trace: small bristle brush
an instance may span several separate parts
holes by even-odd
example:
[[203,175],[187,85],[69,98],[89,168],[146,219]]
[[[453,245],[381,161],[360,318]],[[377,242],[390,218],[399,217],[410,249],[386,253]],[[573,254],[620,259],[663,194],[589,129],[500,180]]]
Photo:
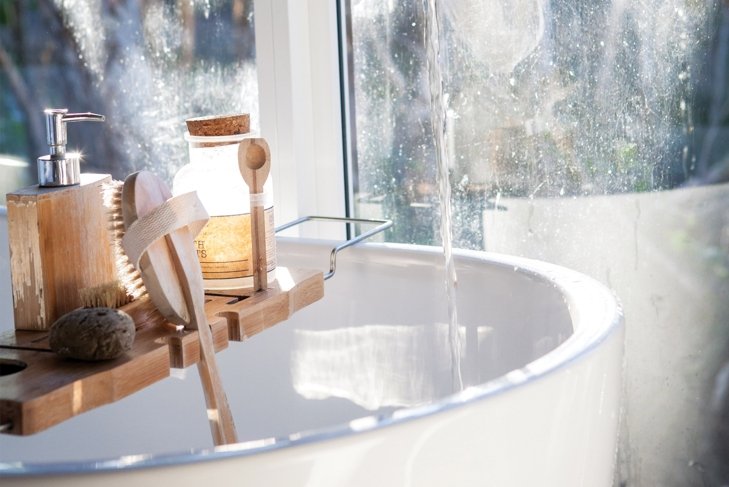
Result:
[[137,300],[147,293],[140,272],[134,267],[125,253],[121,244],[125,231],[122,209],[122,195],[123,185],[122,181],[113,180],[103,186],[103,204],[106,209],[109,235],[113,246],[117,279],[131,301]]
[[78,294],[83,307],[104,307],[117,309],[133,301],[131,297],[119,281],[114,281],[97,286],[84,288],[79,290]]
[[148,324],[160,324],[166,322],[165,318],[156,309],[149,297],[140,273],[132,264],[123,249],[121,244],[125,231],[122,209],[122,193],[123,185],[122,181],[113,180],[103,185],[102,191],[103,205],[106,210],[107,216],[108,232],[113,249],[117,280],[112,282],[90,288],[79,289],[79,297],[84,307],[101,307],[118,308],[133,302],[140,304],[128,310],[137,325]]

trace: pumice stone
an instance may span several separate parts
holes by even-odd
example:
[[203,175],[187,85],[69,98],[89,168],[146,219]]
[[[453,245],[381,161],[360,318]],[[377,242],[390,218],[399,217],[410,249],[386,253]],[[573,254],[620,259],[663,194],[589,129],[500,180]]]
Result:
[[80,308],[61,316],[50,329],[49,344],[52,350],[63,357],[90,361],[106,360],[117,358],[132,348],[135,334],[135,327],[133,319],[127,314],[122,311],[110,308],[100,308]]

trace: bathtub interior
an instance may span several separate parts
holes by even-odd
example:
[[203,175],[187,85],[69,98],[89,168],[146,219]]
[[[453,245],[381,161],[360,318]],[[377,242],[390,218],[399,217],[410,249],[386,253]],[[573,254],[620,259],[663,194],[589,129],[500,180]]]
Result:
[[[291,438],[303,432],[326,431],[365,416],[387,417],[396,410],[436,403],[453,393],[442,258],[439,251],[373,244],[347,250],[340,258],[335,277],[325,282],[325,297],[279,325],[217,354],[241,441],[263,444],[277,438]],[[573,332],[573,321],[561,291],[545,277],[515,268],[512,264],[469,254],[458,257],[458,312],[463,346],[462,373],[465,385],[482,384],[524,366],[560,346]],[[111,458],[119,456],[183,452],[212,446],[201,389],[194,366],[111,405],[100,407],[35,435],[24,437],[0,435],[0,462],[40,463]],[[328,247],[282,239],[279,243],[279,265],[327,268]],[[0,331],[11,329],[10,294],[4,291],[0,305],[3,315]],[[7,254],[0,259],[5,273]]]

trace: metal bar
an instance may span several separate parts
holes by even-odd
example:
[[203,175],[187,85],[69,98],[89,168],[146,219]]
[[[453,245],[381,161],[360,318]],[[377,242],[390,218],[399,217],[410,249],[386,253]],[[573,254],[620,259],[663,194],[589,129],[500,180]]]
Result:
[[365,232],[358,236],[349,239],[337,245],[331,250],[330,257],[330,269],[328,273],[324,275],[324,280],[328,280],[329,278],[333,277],[336,271],[336,258],[338,253],[342,250],[365,240],[391,227],[393,223],[391,220],[381,219],[368,219],[344,217],[310,216],[305,216],[284,224],[275,228],[275,232],[277,233],[297,225],[310,221],[319,221],[340,222],[350,224],[354,223],[377,224],[377,226]]

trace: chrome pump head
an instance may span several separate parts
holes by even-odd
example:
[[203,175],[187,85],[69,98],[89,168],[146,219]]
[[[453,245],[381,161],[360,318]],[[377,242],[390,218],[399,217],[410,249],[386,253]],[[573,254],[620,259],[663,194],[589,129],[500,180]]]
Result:
[[68,113],[68,109],[44,109],[46,125],[47,141],[50,148],[50,154],[37,158],[39,186],[44,187],[51,187],[75,185],[80,183],[80,153],[66,153],[67,136],[66,123],[80,121],[96,121],[101,122],[105,120],[105,116],[92,113]]

